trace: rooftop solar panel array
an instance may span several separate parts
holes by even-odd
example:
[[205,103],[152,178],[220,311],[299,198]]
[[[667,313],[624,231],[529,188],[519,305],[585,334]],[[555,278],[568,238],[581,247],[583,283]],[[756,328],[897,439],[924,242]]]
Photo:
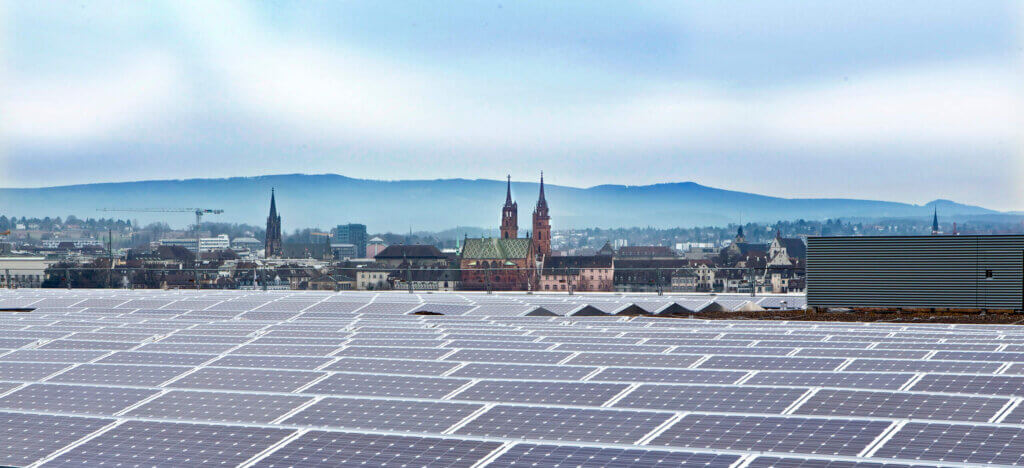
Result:
[[[383,292],[24,290],[0,290],[0,303],[20,307],[36,304],[36,311],[0,314],[0,465],[157,466],[581,466],[908,467],[1024,464],[1024,329],[1013,326],[775,321],[702,320],[702,310],[801,307],[803,297],[471,294],[415,294]],[[613,315],[640,310],[677,317]]]

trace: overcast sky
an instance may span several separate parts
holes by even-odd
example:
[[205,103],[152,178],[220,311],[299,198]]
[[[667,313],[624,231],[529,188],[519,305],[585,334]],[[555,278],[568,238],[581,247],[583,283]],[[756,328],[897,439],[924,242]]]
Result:
[[580,186],[691,181],[717,187],[791,197],[852,197],[922,203],[941,197],[1003,210],[1024,210],[1024,6],[1016,1],[868,1],[466,2],[382,1],[340,2],[189,2],[0,1],[0,187],[18,187],[129,180],[326,172],[373,179],[446,178],[456,177],[533,180],[542,169],[551,183]]

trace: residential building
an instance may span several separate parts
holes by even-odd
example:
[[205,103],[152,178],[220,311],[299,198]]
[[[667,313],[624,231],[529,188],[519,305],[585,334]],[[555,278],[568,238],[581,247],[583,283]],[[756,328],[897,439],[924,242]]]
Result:
[[356,290],[382,290],[391,288],[388,281],[389,271],[376,266],[368,265],[368,266],[355,270]]
[[676,254],[672,248],[665,246],[623,246],[618,249],[615,256],[619,258],[642,259],[676,259]]
[[594,255],[592,256],[553,256],[544,258],[543,267],[539,279],[538,291],[553,291],[608,292],[613,291],[614,273],[614,261],[611,255]]

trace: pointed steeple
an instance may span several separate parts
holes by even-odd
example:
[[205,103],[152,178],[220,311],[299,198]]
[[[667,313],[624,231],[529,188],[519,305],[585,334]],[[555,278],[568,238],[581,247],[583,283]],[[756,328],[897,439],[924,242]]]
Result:
[[540,211],[542,209],[547,210],[547,204],[545,196],[544,188],[543,171],[541,171],[540,181],[539,196],[537,204],[537,211]]
[[932,234],[938,234],[939,232],[939,227],[937,217],[937,206],[933,206],[934,209],[933,216],[932,230]]
[[274,188],[272,188],[272,194],[270,206],[270,216],[272,217],[276,216],[276,203],[275,199]]
[[507,175],[507,184],[506,205],[511,205],[512,203],[511,193],[510,180],[510,175]]

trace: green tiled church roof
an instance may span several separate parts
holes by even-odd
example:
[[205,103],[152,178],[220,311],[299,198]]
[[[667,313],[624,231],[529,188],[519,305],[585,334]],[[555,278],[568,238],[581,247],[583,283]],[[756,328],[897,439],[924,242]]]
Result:
[[530,249],[531,239],[527,238],[514,238],[510,239],[496,238],[469,238],[465,240],[462,252],[462,257],[466,259],[519,259],[527,257]]

